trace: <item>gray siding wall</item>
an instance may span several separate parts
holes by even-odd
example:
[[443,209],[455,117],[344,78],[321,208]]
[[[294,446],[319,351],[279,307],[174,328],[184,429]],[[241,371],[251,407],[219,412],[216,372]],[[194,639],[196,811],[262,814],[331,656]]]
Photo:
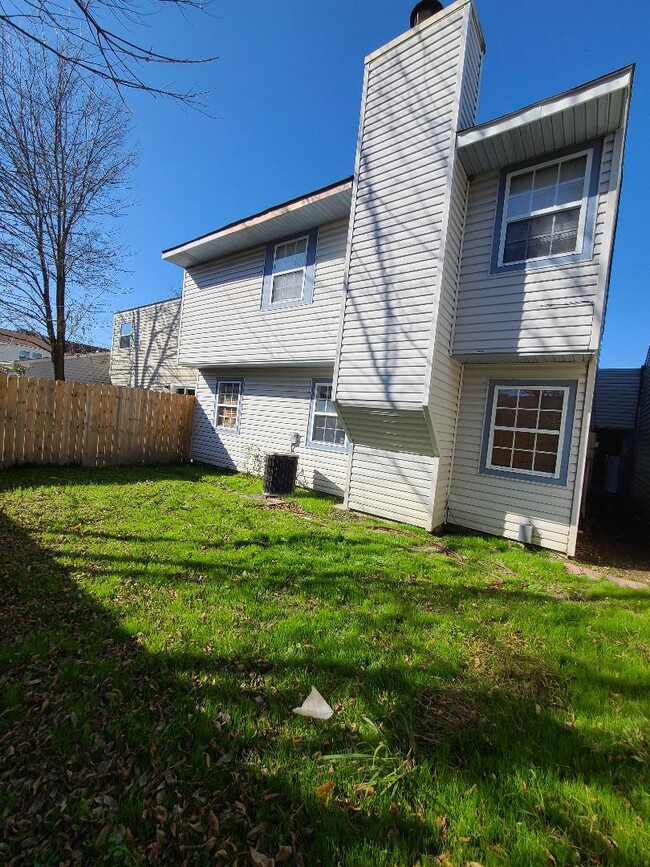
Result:
[[602,156],[593,259],[570,265],[507,273],[490,274],[496,214],[499,173],[495,172],[475,177],[470,184],[466,230],[463,248],[459,293],[454,339],[454,353],[461,358],[471,358],[480,355],[512,354],[535,357],[588,353],[598,346],[600,323],[593,312],[600,307],[602,289],[601,271],[609,268],[608,255],[602,255],[610,189],[614,136],[606,137]]
[[639,400],[639,392],[641,381],[641,369],[603,369],[598,371],[596,380],[592,428],[597,429],[602,428],[628,430],[633,430],[636,425],[637,412]]
[[647,519],[650,520],[650,352],[647,361],[642,373],[642,379],[636,433],[634,467],[630,486],[632,495]]
[[336,396],[340,404],[422,409],[428,364],[437,271],[452,154],[464,57],[465,30],[471,7],[461,3],[442,17],[368,60],[366,68],[365,95],[362,112],[342,336],[340,340]]
[[[195,460],[259,475],[263,473],[265,455],[272,452],[290,452],[291,434],[298,433],[302,439],[296,451],[299,456],[298,482],[302,486],[343,497],[349,462],[349,454],[306,447],[309,421],[312,379],[332,379],[332,368],[308,370],[296,368],[264,369],[223,368],[199,371],[199,376],[193,434],[192,456]],[[239,432],[224,432],[215,430],[214,421],[217,382],[219,378],[243,380],[243,394],[241,406]]]
[[[583,422],[587,376],[585,364],[507,365],[465,365],[447,516],[448,523],[516,540],[520,523],[530,520],[535,527],[533,543],[566,553],[570,545],[571,518],[578,472],[580,436]],[[578,380],[578,386],[567,482],[563,487],[481,474],[479,470],[489,379],[556,379]]]
[[[109,352],[65,355],[65,377],[67,381],[76,382],[91,382],[110,383],[110,368],[111,356]],[[54,369],[51,360],[45,359],[30,362],[25,365],[27,369],[27,375],[47,379],[54,379]]]
[[[110,375],[112,384],[116,385],[158,390],[169,390],[172,386],[196,387],[197,371],[187,367],[179,366],[177,358],[181,305],[180,299],[172,299],[116,313],[114,317]],[[119,347],[121,326],[125,322],[131,322],[133,329],[131,347],[123,349]]]
[[203,366],[210,364],[236,364],[262,362],[334,361],[341,306],[346,242],[348,224],[346,220],[321,226],[318,233],[313,300],[312,304],[285,309],[261,310],[264,267],[266,247],[259,247],[188,270],[185,275],[180,350],[180,361]]

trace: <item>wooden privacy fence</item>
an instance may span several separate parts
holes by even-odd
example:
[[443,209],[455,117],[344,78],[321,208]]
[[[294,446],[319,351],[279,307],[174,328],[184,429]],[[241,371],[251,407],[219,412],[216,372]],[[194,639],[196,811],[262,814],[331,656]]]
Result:
[[195,397],[94,383],[63,382],[20,376],[0,375],[0,468],[28,464],[78,464],[89,466],[183,462],[189,460]]

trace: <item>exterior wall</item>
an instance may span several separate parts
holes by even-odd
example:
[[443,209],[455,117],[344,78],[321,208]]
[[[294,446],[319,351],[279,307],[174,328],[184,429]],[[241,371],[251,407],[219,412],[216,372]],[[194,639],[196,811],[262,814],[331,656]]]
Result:
[[337,372],[336,397],[345,420],[345,406],[360,405],[423,411],[425,384],[430,361],[430,340],[446,206],[448,200],[459,108],[465,87],[474,97],[479,83],[464,77],[466,35],[472,13],[471,5],[460,1],[367,60],[347,269],[346,294]]
[[[312,379],[327,379],[332,377],[332,368],[283,368],[279,369],[229,368],[199,370],[192,450],[192,459],[257,475],[263,473],[265,455],[272,452],[289,452],[292,434],[299,433],[301,440],[296,452],[299,456],[298,483],[303,486],[343,497],[349,462],[349,453],[310,448],[306,446],[309,425]],[[215,431],[214,424],[216,386],[218,378],[243,379],[243,391],[238,432]]]
[[[181,303],[180,298],[165,301],[119,312],[114,315],[110,375],[112,384],[124,386],[166,391],[175,386],[195,388],[197,378],[196,370],[178,365],[177,358]],[[131,322],[133,328],[131,346],[127,348],[120,348],[120,328],[124,322]]]
[[348,221],[344,220],[319,227],[316,256],[313,300],[311,304],[280,309],[261,310],[266,246],[259,247],[190,269],[185,273],[180,351],[180,361],[202,367],[214,364],[240,365],[249,363],[319,361],[334,361],[340,312]]
[[[448,523],[512,539],[518,539],[519,523],[530,520],[534,526],[533,543],[550,549],[571,553],[575,506],[581,485],[581,442],[585,417],[585,399],[587,388],[587,364],[549,364],[528,365],[466,365],[464,371],[447,517]],[[577,380],[578,386],[566,486],[553,485],[481,474],[479,471],[489,379],[556,379]]]
[[611,135],[604,140],[596,216],[593,259],[573,264],[495,274],[490,273],[493,249],[499,176],[498,171],[478,176],[470,182],[466,230],[463,249],[453,351],[459,358],[467,360],[481,354],[492,356],[499,354],[550,358],[568,354],[584,355],[597,349],[600,337],[600,318],[609,264],[612,209],[616,209],[616,197],[611,195],[610,180],[613,188],[618,186],[620,172],[612,170],[615,137]]
[[636,423],[642,369],[603,369],[598,371],[596,382],[594,405],[594,414],[592,428],[597,429],[607,429],[634,430]]
[[[66,381],[75,382],[91,382],[110,383],[110,369],[111,355],[108,351],[100,353],[89,353],[65,356],[65,375]],[[29,361],[26,365],[27,375],[47,379],[54,379],[54,369],[50,359]]]
[[650,520],[650,351],[645,365],[643,369],[637,423],[634,468],[630,486],[632,495],[647,519]]
[[24,360],[19,358],[21,350],[32,352],[39,352],[45,357],[48,353],[46,349],[41,350],[33,346],[23,346],[11,343],[0,343],[0,362],[12,364],[15,361]]

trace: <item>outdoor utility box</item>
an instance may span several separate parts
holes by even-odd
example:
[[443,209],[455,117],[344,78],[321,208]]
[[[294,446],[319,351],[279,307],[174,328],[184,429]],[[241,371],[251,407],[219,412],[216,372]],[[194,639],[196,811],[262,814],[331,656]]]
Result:
[[277,496],[294,493],[296,481],[298,464],[298,456],[294,454],[282,454],[277,453],[267,455],[266,459],[263,486],[264,493]]

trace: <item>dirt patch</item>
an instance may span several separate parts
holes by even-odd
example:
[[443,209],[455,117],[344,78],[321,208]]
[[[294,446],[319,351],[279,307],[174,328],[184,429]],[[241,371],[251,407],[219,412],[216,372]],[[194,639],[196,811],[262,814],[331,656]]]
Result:
[[612,577],[650,585],[650,534],[642,517],[632,504],[620,498],[602,495],[590,497],[587,504],[587,514],[580,527],[575,563],[583,567],[596,567],[594,577]]

